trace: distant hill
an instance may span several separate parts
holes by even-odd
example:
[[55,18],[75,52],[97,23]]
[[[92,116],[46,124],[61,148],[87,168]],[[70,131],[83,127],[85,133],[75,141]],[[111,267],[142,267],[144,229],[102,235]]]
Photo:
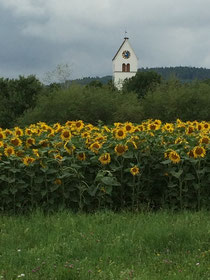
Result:
[[[139,68],[138,71],[154,71],[161,75],[166,80],[170,78],[175,76],[178,79],[184,82],[190,82],[194,80],[201,80],[210,79],[210,69],[193,67],[182,66],[178,66],[176,67],[164,67],[144,68]],[[108,76],[98,77],[99,76],[93,77],[85,77],[81,79],[76,79],[71,82],[74,82],[82,85],[86,85],[95,80],[99,81],[103,84],[106,84],[113,79],[111,75],[106,75]]]
[[108,82],[112,80],[112,76],[108,76],[110,75],[102,77],[95,76],[97,77],[85,77],[81,79],[76,79],[72,81],[72,82],[82,85],[86,85],[93,81],[99,81],[103,84],[107,84]]
[[164,79],[168,79],[173,76],[174,76],[180,80],[186,82],[190,82],[194,80],[199,80],[210,79],[210,69],[193,67],[179,66],[177,67],[165,67],[145,68],[141,68],[137,70],[140,71],[154,71],[161,75]]

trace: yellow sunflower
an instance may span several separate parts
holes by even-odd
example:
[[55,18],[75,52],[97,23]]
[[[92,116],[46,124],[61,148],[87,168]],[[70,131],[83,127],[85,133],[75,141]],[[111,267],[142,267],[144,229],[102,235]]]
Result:
[[61,133],[61,138],[63,141],[67,141],[71,139],[71,134],[70,130],[66,129],[63,129]]
[[23,163],[27,166],[33,163],[35,160],[34,158],[29,156],[25,156],[23,159]]
[[187,128],[186,126],[185,133],[188,135],[192,134],[195,130],[195,127],[191,125],[190,124]]
[[132,166],[134,167],[130,168],[130,173],[134,176],[138,175],[140,172],[139,173],[139,168],[136,166]]
[[111,159],[111,157],[109,153],[104,153],[99,157],[99,162],[100,160],[101,164],[105,165],[110,163]]
[[74,151],[76,148],[74,145],[69,145],[69,144],[67,141],[64,145],[64,149],[68,152],[67,153],[71,155]]
[[119,156],[124,154],[128,149],[128,146],[126,145],[117,144],[114,149],[116,154]]
[[114,137],[119,140],[124,139],[126,138],[127,134],[124,128],[117,128],[119,129],[115,129],[114,132]]
[[180,158],[179,154],[175,151],[172,150],[171,153],[170,151],[168,156],[170,160],[174,163],[179,163],[181,159]]
[[134,127],[132,123],[131,122],[127,122],[124,124],[124,128],[127,133],[132,133],[134,131]]
[[207,136],[203,136],[199,141],[200,144],[206,144],[206,145],[210,143],[210,138]]
[[39,144],[43,147],[49,147],[50,144],[48,140],[46,139],[39,141]]
[[11,146],[7,146],[4,150],[4,154],[8,157],[15,154],[15,151],[13,147]]
[[14,128],[15,132],[14,131],[15,136],[19,137],[22,136],[23,136],[23,130],[21,128],[17,127]]
[[59,179],[57,178],[54,180],[54,184],[59,185],[63,184],[61,183],[63,182]]
[[36,157],[40,157],[38,150],[39,149],[32,149],[33,152]]
[[54,158],[59,161],[61,161],[63,158],[59,153],[55,155],[54,154]]
[[31,147],[29,146],[35,145],[35,139],[31,137],[29,138],[27,138],[26,141],[26,147]]
[[203,125],[203,130],[209,130],[210,128],[210,124],[207,122],[203,122],[202,127]]
[[200,146],[195,146],[192,151],[194,156],[194,158],[196,158],[205,157],[206,153],[206,151],[204,147]]
[[21,146],[22,145],[22,141],[17,137],[15,137],[10,140],[11,144],[13,144],[15,146]]
[[102,144],[98,142],[95,142],[91,144],[89,148],[91,151],[97,154],[99,150],[102,146]]
[[6,136],[4,132],[2,131],[0,131],[0,140],[2,140],[6,138]]
[[30,128],[26,128],[25,131],[25,135],[31,136],[33,133],[31,129]]
[[80,131],[84,126],[84,124],[82,120],[79,120],[74,122],[74,126],[77,131]]
[[81,152],[77,154],[77,159],[81,161],[84,161],[86,158],[86,156],[84,152]]
[[147,130],[158,130],[159,129],[159,125],[155,123],[149,123],[147,127]]
[[163,133],[165,131],[167,131],[171,133],[174,131],[174,125],[171,123],[166,123],[162,128]]

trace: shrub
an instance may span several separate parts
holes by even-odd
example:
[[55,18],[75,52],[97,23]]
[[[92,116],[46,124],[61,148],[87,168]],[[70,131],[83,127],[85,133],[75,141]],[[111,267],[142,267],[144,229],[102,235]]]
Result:
[[141,102],[143,108],[144,114],[144,119],[151,118],[158,118],[164,121],[174,121],[179,118],[185,121],[190,120],[210,120],[210,85],[200,82],[196,82],[189,84],[183,84],[175,80],[170,81],[159,86],[153,91],[149,92]]

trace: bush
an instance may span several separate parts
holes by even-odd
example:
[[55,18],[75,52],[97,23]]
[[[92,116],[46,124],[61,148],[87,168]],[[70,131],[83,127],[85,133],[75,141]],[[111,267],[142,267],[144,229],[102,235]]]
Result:
[[123,91],[126,92],[133,92],[137,93],[138,97],[141,98],[145,96],[149,90],[153,90],[156,86],[160,84],[162,80],[161,75],[153,71],[148,71],[150,72],[137,72],[137,74],[131,78],[125,80],[123,86]]
[[19,79],[6,79],[0,78],[0,96],[1,100],[0,107],[0,127],[7,128],[13,126],[17,118],[21,116],[27,108],[32,108],[35,106],[38,95],[44,90],[44,87],[36,77],[32,75],[26,77],[20,76]]
[[210,85],[200,82],[196,82],[189,84],[183,84],[175,80],[171,80],[158,86],[154,91],[150,91],[141,102],[143,109],[144,113],[143,115],[145,119],[150,118],[158,118],[164,121],[174,121],[179,118],[185,121],[188,120],[210,120]]
[[141,109],[136,94],[130,94],[128,100],[128,97],[117,91],[111,90],[108,86],[98,87],[85,87],[77,85],[72,85],[69,89],[54,91],[46,95],[39,96],[36,107],[33,109],[29,109],[18,121],[18,125],[25,125],[42,121],[49,123],[53,123],[58,122],[63,123],[70,119],[75,120],[82,119],[87,122],[94,124],[98,123],[99,120],[107,124],[111,123],[114,121],[123,121],[128,120],[135,121],[139,120]]

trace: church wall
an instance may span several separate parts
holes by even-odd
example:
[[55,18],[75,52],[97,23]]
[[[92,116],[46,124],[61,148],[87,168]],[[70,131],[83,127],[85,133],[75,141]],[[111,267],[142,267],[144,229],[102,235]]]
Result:
[[[120,88],[121,90],[123,81],[127,78],[131,78],[131,77],[136,75],[138,68],[138,59],[135,54],[133,50],[128,41],[129,40],[125,40],[121,48],[117,54],[113,61],[113,80],[115,85],[119,90]],[[127,51],[127,49],[130,53],[130,57],[125,59],[122,55],[123,51]],[[122,66],[124,64],[126,65],[129,64],[130,70],[129,72],[123,72],[123,68]]]

